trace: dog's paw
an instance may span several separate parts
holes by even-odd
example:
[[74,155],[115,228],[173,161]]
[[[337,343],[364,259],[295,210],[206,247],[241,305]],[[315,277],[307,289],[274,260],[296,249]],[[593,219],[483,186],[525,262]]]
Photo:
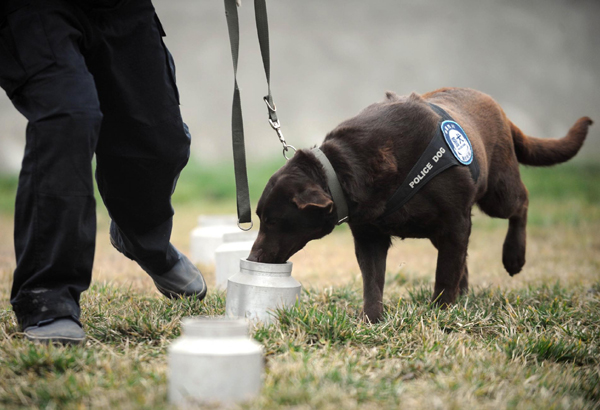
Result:
[[502,260],[504,267],[511,277],[520,272],[525,264],[525,243],[524,236],[516,236],[518,235],[509,236],[511,232],[510,229],[503,245]]
[[511,277],[521,272],[522,269],[525,264],[525,252],[507,252],[505,251],[502,258],[503,264],[506,270]]
[[359,319],[366,323],[371,323],[371,324],[380,322],[382,318],[382,312],[378,312],[372,311],[366,314],[364,310],[359,313]]
[[434,305],[438,306],[443,309],[448,308],[455,303],[456,297],[456,292],[452,292],[447,289],[439,290],[441,289],[436,289],[432,298],[431,303]]
[[503,264],[506,270],[509,274],[511,277],[521,272],[522,269],[525,263],[524,258],[520,261],[515,258],[503,258]]

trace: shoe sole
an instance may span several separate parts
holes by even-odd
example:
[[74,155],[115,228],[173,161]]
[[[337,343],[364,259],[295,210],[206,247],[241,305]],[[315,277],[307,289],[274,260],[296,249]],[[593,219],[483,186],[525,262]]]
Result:
[[25,337],[30,341],[36,343],[47,345],[51,344],[66,345],[82,345],[87,339],[87,337],[80,338],[62,337],[46,337],[48,338],[40,337],[33,337],[26,334],[25,333]]
[[190,298],[196,296],[199,301],[203,300],[207,292],[207,288],[205,284],[203,291],[199,293],[178,293],[167,289],[160,286],[155,280],[154,283],[159,292],[165,296],[170,299],[177,299],[181,297]]

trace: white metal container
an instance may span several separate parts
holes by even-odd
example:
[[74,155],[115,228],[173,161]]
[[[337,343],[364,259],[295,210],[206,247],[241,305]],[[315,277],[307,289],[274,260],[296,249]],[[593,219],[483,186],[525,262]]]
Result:
[[208,265],[215,263],[215,250],[224,242],[223,238],[225,234],[234,234],[240,231],[237,224],[235,215],[201,215],[198,219],[199,225],[192,232],[190,238],[190,258],[193,263],[198,263]]
[[168,350],[169,374],[169,402],[180,405],[201,402],[219,402],[224,404],[251,399],[259,394],[261,388],[264,362],[262,346],[249,337],[248,322],[243,319],[203,318],[186,318],[182,320],[183,335],[171,344]]
[[301,285],[298,281],[291,277],[292,263],[276,264],[257,263],[242,259],[240,263],[240,272],[229,278],[227,286],[226,313],[227,317],[244,317],[254,320],[258,320],[268,324],[275,321],[272,311],[277,308],[293,306],[300,296]]
[[215,272],[216,286],[220,288],[226,288],[228,279],[232,276],[240,271],[240,259],[246,259],[249,255],[254,242],[257,236],[257,231],[239,231],[235,233],[226,233],[223,237],[224,243],[219,246],[215,252]]

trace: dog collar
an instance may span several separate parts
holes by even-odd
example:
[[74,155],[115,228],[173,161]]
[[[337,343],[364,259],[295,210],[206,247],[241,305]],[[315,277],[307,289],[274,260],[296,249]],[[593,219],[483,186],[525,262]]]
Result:
[[337,210],[337,225],[347,222],[349,217],[348,212],[348,208],[344,193],[338,179],[336,172],[325,154],[318,148],[314,146],[311,151],[322,165],[325,171],[328,187],[332,196],[332,198]]

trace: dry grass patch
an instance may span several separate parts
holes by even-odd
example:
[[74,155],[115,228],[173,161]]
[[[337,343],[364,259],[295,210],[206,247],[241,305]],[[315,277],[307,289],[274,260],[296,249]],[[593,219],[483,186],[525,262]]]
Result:
[[[471,292],[450,309],[441,310],[429,304],[437,256],[433,246],[426,240],[397,241],[389,256],[386,281],[384,321],[371,325],[357,320],[362,304],[362,284],[348,228],[338,228],[332,235],[312,243],[292,258],[294,276],[304,284],[301,303],[289,310],[278,312],[279,324],[266,327],[259,325],[252,330],[253,337],[265,346],[267,368],[262,393],[255,401],[241,404],[240,408],[355,409],[420,408],[424,409],[505,408],[529,408],[600,409],[600,185],[596,167],[559,173],[547,180],[545,170],[527,184],[532,194],[526,266],[522,273],[511,279],[501,265],[501,251],[507,222],[488,219],[476,211],[469,253]],[[92,287],[82,298],[82,318],[89,340],[84,347],[32,346],[18,331],[9,302],[11,278],[14,265],[11,216],[0,213],[0,408],[78,409],[83,408],[168,409],[166,348],[179,335],[181,317],[224,314],[225,294],[211,289],[206,300],[166,300],[157,293],[150,278],[135,264],[114,251],[108,242],[108,216],[99,210],[97,250]],[[200,209],[234,213],[235,204],[231,201],[200,207],[195,203],[177,207],[173,243],[185,253]],[[213,267],[202,267],[211,285],[214,280]]]
[[[523,408],[596,408],[600,403],[600,283],[592,293],[585,286],[568,290],[558,285],[504,291],[500,289],[474,291],[451,309],[441,310],[429,304],[430,291],[428,287],[411,288],[408,298],[392,291],[383,322],[376,324],[363,323],[356,318],[361,303],[360,289],[355,286],[306,290],[298,306],[277,312],[280,324],[253,328],[253,337],[265,346],[267,365],[264,388],[260,397],[241,406],[248,409],[271,408]],[[49,347],[32,345],[20,338],[10,312],[4,311],[1,318],[3,339],[0,343],[0,405],[4,408],[34,407],[43,408],[169,408],[166,399],[166,347],[180,332],[180,318],[191,315],[221,315],[224,310],[223,293],[212,293],[204,303],[193,300],[169,300],[122,289],[111,284],[93,286],[84,299],[84,325],[90,339],[85,347]]]

